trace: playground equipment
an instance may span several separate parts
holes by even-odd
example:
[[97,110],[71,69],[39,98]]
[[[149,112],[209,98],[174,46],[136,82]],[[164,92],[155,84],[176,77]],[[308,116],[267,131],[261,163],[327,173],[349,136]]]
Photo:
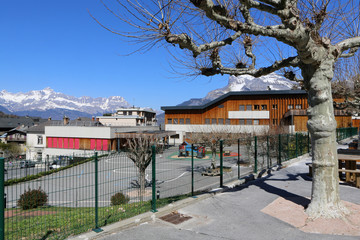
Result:
[[[179,145],[179,152],[178,156],[181,157],[189,157],[191,154],[191,144],[189,144],[186,141]],[[205,157],[205,147],[203,146],[194,146],[194,153],[197,158],[201,158]]]

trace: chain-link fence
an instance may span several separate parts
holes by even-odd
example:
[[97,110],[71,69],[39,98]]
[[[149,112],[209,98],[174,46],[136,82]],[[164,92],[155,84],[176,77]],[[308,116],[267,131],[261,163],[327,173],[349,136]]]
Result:
[[[157,152],[153,147],[151,164],[145,169],[145,181],[140,180],[140,171],[129,157],[128,152],[115,152],[99,155],[95,153],[91,156],[62,156],[37,162],[33,162],[25,160],[12,162],[1,159],[0,164],[0,202],[5,207],[0,209],[0,239],[62,239],[91,230],[100,231],[102,226],[151,210],[156,211],[157,207],[188,196],[195,195],[203,191],[221,186],[228,182],[262,171],[311,151],[310,136],[306,133],[297,133],[266,136],[253,136],[229,140],[225,139],[220,141],[216,148],[211,149],[201,144],[189,144],[182,148],[172,146]],[[356,135],[357,131],[342,130],[338,132],[347,132]]]

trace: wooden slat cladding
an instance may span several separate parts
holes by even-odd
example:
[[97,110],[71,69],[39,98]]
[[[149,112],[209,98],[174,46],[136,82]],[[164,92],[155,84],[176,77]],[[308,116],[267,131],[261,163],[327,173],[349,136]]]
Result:
[[[179,124],[183,123],[186,124],[186,118],[192,124],[211,124],[212,119],[224,119],[224,124],[228,116],[228,111],[240,111],[239,106],[242,105],[246,106],[251,105],[252,111],[269,111],[269,119],[259,119],[259,125],[279,125],[283,119],[284,115],[289,109],[289,104],[294,109],[298,108],[305,109],[308,107],[306,94],[302,94],[276,95],[277,94],[267,95],[232,95],[203,109],[189,109],[167,110],[165,112],[165,124]],[[230,119],[230,125],[239,125],[240,123],[239,119]],[[256,104],[259,108],[259,110],[253,109]],[[204,119],[209,119],[210,123],[209,123]],[[217,120],[217,124],[219,124],[219,120]]]

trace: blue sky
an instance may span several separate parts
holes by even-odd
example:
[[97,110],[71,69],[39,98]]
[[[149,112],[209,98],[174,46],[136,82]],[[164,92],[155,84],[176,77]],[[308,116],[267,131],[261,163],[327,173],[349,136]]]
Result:
[[228,81],[228,76],[218,76],[213,78],[201,77],[194,79],[179,79],[178,75],[171,73],[168,61],[170,57],[166,50],[159,48],[155,48],[143,54],[137,53],[129,56],[125,55],[136,50],[138,46],[123,41],[117,36],[100,27],[88,14],[87,9],[97,18],[115,26],[120,23],[113,18],[101,4],[99,0],[13,0],[2,2],[0,10],[0,24],[2,33],[0,39],[0,73],[1,85],[0,90],[6,90],[10,92],[27,92],[33,90],[39,90],[49,87],[59,92],[78,97],[84,96],[99,97],[122,96],[131,104],[138,106],[158,109],[162,106],[175,105],[191,98],[197,98],[204,97],[207,92],[226,85]]

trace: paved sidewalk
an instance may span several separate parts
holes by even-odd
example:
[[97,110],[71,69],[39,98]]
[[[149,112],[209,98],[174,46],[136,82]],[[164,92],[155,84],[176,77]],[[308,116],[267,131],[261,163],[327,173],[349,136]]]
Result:
[[[293,240],[314,239],[360,239],[360,236],[346,236],[306,233],[289,224],[260,211],[280,197],[298,204],[307,205],[311,194],[311,179],[307,176],[308,168],[305,163],[311,161],[309,157],[303,157],[294,163],[265,177],[250,182],[224,192],[213,195],[209,194],[201,196],[200,199],[189,199],[181,203],[176,203],[156,215],[149,213],[138,217],[138,225],[134,225],[134,219],[130,220],[133,226],[129,228],[114,225],[109,227],[101,234],[86,234],[80,235],[75,239],[91,239],[116,240],[120,239],[133,240],[173,240],[183,239],[200,240],[206,240],[225,239],[230,240],[245,239],[249,240],[254,239],[289,239]],[[340,185],[340,191],[341,199],[356,204],[360,204],[360,190],[346,185]],[[171,207],[178,209],[179,213],[193,218],[177,225],[160,220],[159,217],[172,211]]]

